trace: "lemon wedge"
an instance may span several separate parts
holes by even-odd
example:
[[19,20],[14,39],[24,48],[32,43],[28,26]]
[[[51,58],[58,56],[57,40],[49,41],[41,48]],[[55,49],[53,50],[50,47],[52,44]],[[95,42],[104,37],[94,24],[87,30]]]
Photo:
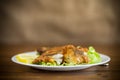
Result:
[[16,60],[23,63],[30,63],[31,64],[33,60],[37,57],[39,56],[35,54],[19,54],[16,56]]

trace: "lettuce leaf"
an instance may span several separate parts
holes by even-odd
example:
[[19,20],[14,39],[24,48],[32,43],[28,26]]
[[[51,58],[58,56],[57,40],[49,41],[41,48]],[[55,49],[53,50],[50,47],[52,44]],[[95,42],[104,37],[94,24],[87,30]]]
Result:
[[90,60],[90,62],[88,63],[92,64],[96,63],[101,62],[101,58],[98,52],[96,52],[94,48],[91,46],[90,45],[88,52],[87,53]]
[[50,66],[56,66],[58,65],[54,62],[55,63],[45,62],[39,62],[39,65]]

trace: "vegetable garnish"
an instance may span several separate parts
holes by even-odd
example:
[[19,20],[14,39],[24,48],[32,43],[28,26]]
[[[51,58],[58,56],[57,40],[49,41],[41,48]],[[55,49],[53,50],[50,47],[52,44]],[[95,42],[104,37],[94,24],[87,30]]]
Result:
[[73,65],[88,64],[92,64],[101,62],[101,58],[99,53],[95,51],[95,49],[91,46],[88,48],[84,48],[80,46],[76,46],[76,47],[73,45],[64,45],[66,46],[51,47],[53,48],[44,47],[37,50],[37,51],[39,55],[39,56],[32,61],[32,64],[42,65],[51,66],[69,66]]

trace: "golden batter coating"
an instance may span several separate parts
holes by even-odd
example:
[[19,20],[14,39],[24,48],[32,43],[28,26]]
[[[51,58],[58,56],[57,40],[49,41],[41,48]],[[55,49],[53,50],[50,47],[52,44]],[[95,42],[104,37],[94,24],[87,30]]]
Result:
[[50,48],[45,47],[40,49],[41,50],[37,50],[41,55],[34,60],[33,63],[36,64],[40,62],[48,62],[53,63],[54,62],[58,62],[57,60],[61,61],[59,63],[61,64],[64,63],[69,63],[67,64],[71,63],[75,64],[88,63],[89,61],[89,59],[87,55],[86,54],[88,50],[87,48],[77,47],[79,46],[75,47],[74,45],[64,45],[66,46],[62,46]]

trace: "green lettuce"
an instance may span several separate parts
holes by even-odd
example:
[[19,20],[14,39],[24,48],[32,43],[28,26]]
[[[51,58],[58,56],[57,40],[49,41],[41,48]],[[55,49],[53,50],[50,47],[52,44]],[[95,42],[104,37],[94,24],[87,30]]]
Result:
[[95,51],[95,49],[91,46],[90,45],[88,52],[87,53],[90,60],[90,62],[88,63],[92,64],[96,63],[101,62],[101,58],[99,53]]
[[55,63],[45,62],[40,62],[37,64],[47,66],[56,66],[58,65],[54,62]]

